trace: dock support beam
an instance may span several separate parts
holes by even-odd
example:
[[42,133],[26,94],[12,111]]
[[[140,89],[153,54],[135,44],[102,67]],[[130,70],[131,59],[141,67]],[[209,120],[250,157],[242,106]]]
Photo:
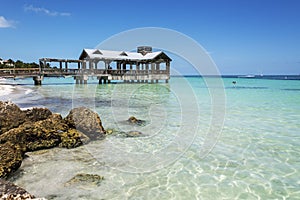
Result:
[[37,85],[42,85],[43,76],[35,76],[34,78],[33,76],[34,84],[34,85],[39,86]]

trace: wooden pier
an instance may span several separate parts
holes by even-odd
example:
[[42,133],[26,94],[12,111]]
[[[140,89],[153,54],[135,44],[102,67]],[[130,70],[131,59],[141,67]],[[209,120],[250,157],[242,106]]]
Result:
[[[35,85],[41,85],[44,77],[61,77],[72,76],[77,84],[87,84],[89,77],[97,77],[99,84],[105,83],[109,83],[112,81],[120,81],[134,83],[157,83],[160,81],[168,82],[170,78],[170,62],[172,61],[163,51],[153,52],[151,47],[144,46],[142,47],[138,47],[137,52],[114,51],[95,49],[83,49],[83,50],[78,60],[74,59],[43,58],[39,59],[39,68],[18,68],[0,69],[0,77],[11,78],[23,77],[25,78],[32,77]],[[52,67],[55,62],[57,66]]]

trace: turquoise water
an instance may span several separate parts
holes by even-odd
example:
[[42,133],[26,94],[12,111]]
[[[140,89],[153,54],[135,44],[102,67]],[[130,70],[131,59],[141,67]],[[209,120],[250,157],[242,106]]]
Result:
[[[92,142],[84,146],[71,150],[57,148],[38,153],[28,153],[29,157],[25,159],[20,170],[11,180],[37,196],[53,199],[300,199],[300,105],[300,80],[279,80],[228,78],[218,79],[193,77],[185,78],[173,77],[169,84],[122,84],[96,85],[97,80],[89,80],[95,84],[75,86],[72,79],[46,79],[42,87],[31,86],[33,80],[26,80],[24,85],[15,86],[14,93],[1,98],[9,98],[22,107],[43,106],[49,107],[53,112],[58,112],[65,116],[73,107],[87,106],[99,113],[105,128],[126,131],[134,130],[141,131],[144,137],[127,138],[110,135],[104,140]],[[98,185],[86,183],[71,185],[64,184],[78,173],[89,173],[102,175],[106,178]],[[125,121],[132,115],[147,121],[146,125],[141,127],[128,125]],[[14,82],[21,83],[21,79]],[[218,132],[221,124],[222,130]],[[234,79],[237,83],[233,84]]]

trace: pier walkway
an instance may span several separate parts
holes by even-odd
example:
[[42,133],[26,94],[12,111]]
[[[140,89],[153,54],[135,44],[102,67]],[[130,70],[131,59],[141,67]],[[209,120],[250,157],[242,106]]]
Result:
[[[160,81],[168,82],[170,78],[170,64],[171,60],[163,51],[153,52],[151,47],[144,46],[138,47],[137,52],[116,51],[93,49],[84,49],[81,54],[78,60],[72,59],[43,58],[39,59],[39,68],[6,68],[0,69],[0,77],[9,78],[33,78],[35,85],[41,85],[44,77],[67,77],[72,76],[77,84],[87,84],[89,77],[97,77],[99,84],[105,83],[109,83],[112,81],[121,81],[133,83],[157,83]],[[54,62],[58,66],[51,67]]]

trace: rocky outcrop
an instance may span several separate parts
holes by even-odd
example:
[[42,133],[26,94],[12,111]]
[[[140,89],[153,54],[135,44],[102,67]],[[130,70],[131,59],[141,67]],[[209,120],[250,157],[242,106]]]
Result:
[[[1,130],[5,132],[0,135],[0,149],[1,153],[0,168],[0,178],[5,177],[10,173],[18,169],[22,161],[22,157],[26,152],[33,151],[55,147],[74,148],[86,143],[93,139],[103,138],[105,135],[105,131],[102,126],[100,118],[97,113],[96,113],[84,107],[72,109],[69,114],[64,120],[60,114],[52,114],[51,111],[46,108],[35,108],[22,111],[19,107],[14,104],[6,102],[0,102],[0,106],[1,116],[0,120]],[[10,117],[15,117],[17,122],[10,122],[15,120]]]
[[137,119],[136,117],[132,116],[126,121],[129,122],[131,124],[141,126],[145,126],[146,125],[146,121],[144,120]]
[[17,105],[10,102],[1,102],[0,100],[0,114],[1,112],[0,119],[0,135],[13,128],[15,128],[19,126],[21,124],[25,122],[26,115]]
[[10,182],[6,181],[2,179],[0,179],[0,199],[5,200],[16,200],[35,199],[35,197],[22,188],[21,188]]
[[[55,147],[75,148],[90,141],[90,139],[96,139],[103,138],[106,132],[102,125],[100,118],[98,114],[84,107],[72,109],[69,114],[64,120],[60,114],[53,114],[48,108],[33,108],[22,111],[18,106],[10,102],[1,102],[0,100],[0,199],[10,199],[34,199],[34,196],[28,193],[24,190],[13,184],[3,180],[1,178],[5,178],[20,167],[25,153],[29,151],[33,151]],[[71,179],[68,184],[72,184],[78,182],[82,182],[99,184],[104,178],[98,175],[84,174],[80,174]]]
[[104,137],[106,132],[105,131],[102,125],[102,123],[98,114],[87,108],[83,107],[78,107],[80,108],[75,108],[71,110],[67,117],[65,119],[66,124],[70,127],[78,130],[82,132],[92,139],[97,139],[102,138]]
[[21,165],[23,157],[23,153],[20,149],[18,145],[13,144],[9,142],[7,142],[3,144],[0,144],[0,178],[2,177],[6,177],[12,172],[16,171]]
[[59,134],[61,139],[61,141],[59,145],[60,147],[69,148],[75,148],[84,144],[88,143],[90,140],[90,138],[86,136],[86,135],[79,131],[75,129],[69,129],[65,132],[62,132]]
[[29,109],[22,111],[26,114],[26,118],[25,121],[31,122],[35,122],[46,119],[53,114],[52,113],[48,108],[31,108],[33,109]]
[[26,122],[35,122],[46,119],[53,113],[48,109],[46,108],[35,108],[24,110],[24,111],[20,109],[17,105],[10,102],[0,102],[0,114],[1,112],[0,119],[0,135],[8,131],[13,128],[16,128],[22,124]]
[[58,146],[61,141],[60,136],[61,132],[65,132],[68,130],[68,126],[62,122],[62,117],[58,114],[52,114],[48,119],[40,121],[34,123],[30,122],[26,122],[17,128],[12,129],[1,135],[0,136],[0,143],[4,143],[8,141],[14,144],[20,145],[23,152],[33,151]]

